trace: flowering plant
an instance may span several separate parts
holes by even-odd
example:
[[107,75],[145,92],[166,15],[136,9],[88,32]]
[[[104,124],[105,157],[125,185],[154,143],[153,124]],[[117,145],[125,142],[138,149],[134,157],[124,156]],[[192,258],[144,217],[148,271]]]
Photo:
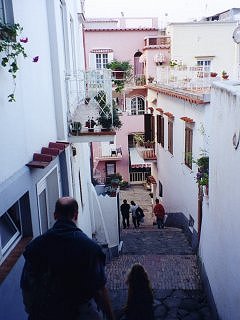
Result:
[[[7,67],[8,71],[11,75],[13,80],[14,86],[13,92],[8,95],[8,101],[11,102],[15,101],[15,93],[16,83],[15,81],[17,72],[19,69],[17,59],[21,54],[25,59],[27,56],[24,46],[28,41],[28,37],[24,38],[17,39],[23,30],[23,29],[18,23],[13,25],[9,25],[0,23],[0,53],[4,53],[1,57],[1,63],[2,67]],[[38,56],[33,58],[33,62],[37,62],[39,58]]]
[[198,166],[198,171],[196,175],[196,182],[200,185],[207,185],[208,187],[209,169],[209,157],[207,156],[201,156],[196,162],[196,163]]

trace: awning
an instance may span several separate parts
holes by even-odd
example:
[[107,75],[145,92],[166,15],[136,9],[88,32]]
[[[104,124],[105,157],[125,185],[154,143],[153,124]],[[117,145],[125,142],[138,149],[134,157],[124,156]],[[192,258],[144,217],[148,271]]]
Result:
[[151,167],[151,163],[146,163],[144,159],[141,157],[136,148],[129,148],[130,155],[130,159],[131,167],[134,168],[140,168]]

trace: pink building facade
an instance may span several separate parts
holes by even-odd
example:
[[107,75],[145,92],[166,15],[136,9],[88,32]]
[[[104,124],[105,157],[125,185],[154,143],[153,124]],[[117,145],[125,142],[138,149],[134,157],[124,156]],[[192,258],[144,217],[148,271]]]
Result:
[[[147,84],[156,79],[156,66],[160,64],[168,63],[170,54],[170,44],[169,37],[165,36],[164,32],[158,29],[157,18],[119,18],[115,19],[103,19],[87,20],[84,31],[86,64],[88,69],[104,69],[111,60],[128,61],[132,66],[132,77],[126,82],[123,90],[120,94],[115,92],[113,87],[113,97],[117,103],[119,111],[120,119],[123,125],[120,130],[117,130],[114,140],[109,143],[93,143],[93,159],[94,167],[93,174],[96,179],[101,182],[105,181],[106,177],[113,173],[120,173],[125,181],[134,182],[139,179],[142,183],[145,179],[143,172],[150,172],[151,162],[142,151],[136,148],[135,134],[145,134],[145,114],[149,114],[147,94]],[[139,171],[139,176],[134,174]]]

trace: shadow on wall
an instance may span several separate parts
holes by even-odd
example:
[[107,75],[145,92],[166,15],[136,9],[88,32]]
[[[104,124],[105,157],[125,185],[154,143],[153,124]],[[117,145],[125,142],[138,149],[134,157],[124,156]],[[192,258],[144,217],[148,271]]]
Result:
[[184,214],[180,212],[175,212],[177,213],[168,213],[168,217],[165,224],[168,227],[173,227],[182,229],[188,240],[194,252],[197,253],[198,247],[198,234],[196,230],[195,231],[195,226],[194,226],[190,228],[189,225],[189,221]]

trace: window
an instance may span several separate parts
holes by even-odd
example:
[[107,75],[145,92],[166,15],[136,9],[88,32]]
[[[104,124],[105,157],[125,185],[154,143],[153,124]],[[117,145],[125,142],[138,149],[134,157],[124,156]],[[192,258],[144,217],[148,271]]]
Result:
[[2,214],[0,214],[0,260],[6,256],[11,248],[24,236],[28,236],[32,235],[32,228],[30,208],[29,201],[29,197],[28,193],[26,193]]
[[108,61],[108,54],[106,53],[96,53],[96,68],[99,69],[103,69],[107,67]]
[[114,162],[106,162],[106,177],[108,176],[116,173],[116,163]]
[[131,115],[143,115],[145,112],[145,103],[143,98],[139,97],[134,97],[133,99],[132,97],[131,104]]
[[145,114],[144,117],[144,138],[145,142],[152,141],[156,140],[155,139],[155,117],[151,114]]
[[10,0],[0,0],[0,23],[10,24],[14,24],[13,14],[12,1]]
[[157,45],[157,38],[149,38],[149,45]]
[[211,61],[212,60],[197,60],[197,66],[199,66],[203,67],[204,71],[210,71]]
[[168,119],[168,150],[172,155],[173,153],[173,124],[172,120]]
[[161,144],[162,146],[163,148],[164,146],[164,117],[161,115],[157,115],[157,142]]
[[192,169],[192,146],[193,136],[193,132],[192,128],[186,126],[185,129],[185,165]]

